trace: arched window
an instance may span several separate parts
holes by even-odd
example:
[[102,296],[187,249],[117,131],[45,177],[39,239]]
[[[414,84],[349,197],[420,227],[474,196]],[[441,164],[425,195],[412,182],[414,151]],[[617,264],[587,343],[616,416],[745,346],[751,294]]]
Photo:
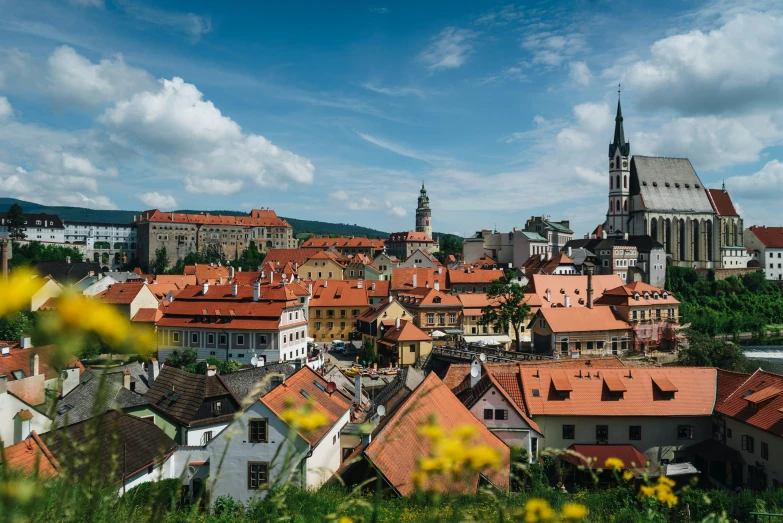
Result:
[[623,176],[623,188],[627,188],[627,176]]
[[713,261],[713,229],[711,221],[707,220],[705,225],[707,258],[708,261]]
[[650,224],[650,236],[655,240],[659,239],[658,238],[658,221],[656,218],[652,218]]
[[623,203],[623,210],[626,211],[628,210],[628,204],[627,206],[628,201],[626,199]]
[[693,220],[692,229],[692,246],[693,260],[695,261],[700,259],[700,228],[698,220]]
[[613,189],[613,180],[611,176],[610,177],[610,190]]
[[666,219],[665,223],[664,234],[664,242],[666,253],[672,254],[672,224],[670,219]]
[[618,175],[617,174],[615,182],[618,189],[620,188],[620,176]]
[[616,202],[616,210],[619,211],[620,209],[620,202],[618,199]]
[[685,241],[686,233],[686,227],[684,219],[680,219],[678,223],[678,234],[679,260],[686,260],[686,245]]

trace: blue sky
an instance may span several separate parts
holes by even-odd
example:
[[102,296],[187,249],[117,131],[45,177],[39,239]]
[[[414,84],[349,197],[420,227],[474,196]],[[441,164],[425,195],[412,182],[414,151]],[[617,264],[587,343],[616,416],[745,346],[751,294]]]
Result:
[[236,209],[271,207],[284,216],[362,224],[388,231],[411,229],[421,178],[430,192],[435,230],[468,235],[481,228],[511,229],[535,213],[570,220],[579,235],[592,229],[605,216],[608,172],[607,145],[612,135],[618,83],[622,81],[625,130],[633,153],[689,157],[707,187],[719,187],[724,179],[747,224],[781,225],[783,117],[783,9],[778,2],[546,2],[511,4],[504,2],[163,2],[120,0],[0,1],[0,194],[44,203],[127,209],[159,208]]

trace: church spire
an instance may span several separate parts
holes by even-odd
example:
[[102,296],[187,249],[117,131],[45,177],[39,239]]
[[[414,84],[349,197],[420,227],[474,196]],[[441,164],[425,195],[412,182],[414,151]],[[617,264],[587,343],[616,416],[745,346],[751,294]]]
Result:
[[626,157],[629,156],[630,150],[630,143],[625,141],[623,119],[620,98],[620,87],[618,83],[618,99],[617,110],[615,120],[615,126],[613,142],[609,145],[609,157],[612,158],[619,147],[621,155]]

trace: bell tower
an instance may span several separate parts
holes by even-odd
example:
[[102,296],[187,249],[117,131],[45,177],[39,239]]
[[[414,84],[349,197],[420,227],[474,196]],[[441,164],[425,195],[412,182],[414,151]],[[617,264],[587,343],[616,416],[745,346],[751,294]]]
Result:
[[619,97],[620,91],[618,85],[618,101],[613,141],[609,146],[609,180],[610,184],[607,217],[604,229],[609,235],[616,235],[627,232],[630,213],[630,194],[629,187],[630,169],[629,165],[630,149],[630,143],[625,141],[622,111]]
[[424,232],[432,239],[432,223],[431,210],[429,204],[429,198],[422,180],[422,185],[418,199],[418,205],[416,211],[416,232]]

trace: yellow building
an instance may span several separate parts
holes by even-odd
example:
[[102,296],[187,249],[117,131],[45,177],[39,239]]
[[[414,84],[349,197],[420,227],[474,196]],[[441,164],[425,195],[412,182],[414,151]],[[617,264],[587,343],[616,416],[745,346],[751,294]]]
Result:
[[323,342],[330,343],[338,340],[346,341],[359,338],[356,324],[359,315],[370,306],[371,289],[361,280],[331,280],[327,279],[312,282],[312,294],[309,300],[309,314],[310,336],[317,342]]
[[311,280],[343,280],[344,276],[345,264],[340,259],[338,255],[330,251],[321,251],[311,257],[298,268],[297,272],[300,278]]
[[388,297],[390,298],[375,304],[364,310],[357,319],[357,330],[361,333],[363,344],[366,339],[370,339],[377,343],[377,339],[383,335],[384,328],[394,324],[395,320],[398,319],[409,321],[413,321],[413,316],[397,301],[392,297]]
[[390,366],[407,366],[412,365],[426,358],[432,350],[432,340],[428,334],[423,331],[410,321],[397,318],[393,326],[387,329],[379,340],[376,349],[379,360],[379,366],[383,367]]

